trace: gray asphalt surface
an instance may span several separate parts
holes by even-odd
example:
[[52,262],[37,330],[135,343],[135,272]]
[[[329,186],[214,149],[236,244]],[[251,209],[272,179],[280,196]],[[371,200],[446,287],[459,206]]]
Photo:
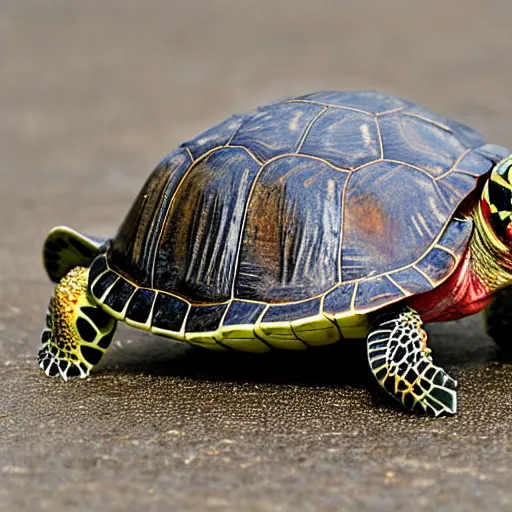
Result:
[[460,383],[458,416],[438,421],[407,415],[378,393],[368,378],[361,345],[317,351],[313,354],[237,357],[194,350],[126,328],[119,329],[111,353],[92,379],[67,384],[39,376],[35,358],[46,305],[52,289],[40,264],[40,246],[48,228],[63,223],[96,235],[111,235],[154,164],[183,140],[231,114],[277,98],[319,89],[377,88],[403,96],[478,128],[493,143],[511,146],[512,80],[510,24],[512,5],[509,1],[325,1],[279,0],[239,1],[91,0],[1,0],[0,13],[0,511],[170,510],[275,511],[409,510],[512,510],[510,431],[512,427],[512,365],[483,333],[480,317],[431,328],[433,355]]

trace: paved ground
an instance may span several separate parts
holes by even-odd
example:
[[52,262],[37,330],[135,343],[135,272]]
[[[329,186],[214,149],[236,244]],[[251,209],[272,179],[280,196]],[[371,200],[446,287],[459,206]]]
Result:
[[510,450],[512,368],[483,333],[480,317],[432,329],[436,358],[460,381],[460,414],[454,419],[434,421],[406,415],[375,393],[367,378],[360,346],[299,357],[219,357],[186,349],[127,329],[120,329],[105,365],[88,381],[65,384],[40,377],[34,359],[50,288],[39,261],[41,241],[49,227],[65,222],[79,229],[102,235],[112,234],[151,167],[180,141],[230,114],[272,99],[316,89],[371,87],[402,95],[477,127],[494,143],[511,144],[512,82],[510,23],[512,4],[507,1],[396,1],[239,1],[91,0],[84,2],[64,0],[2,0],[0,7],[0,443],[0,510],[145,510],[310,511],[370,510],[511,510],[512,504]]

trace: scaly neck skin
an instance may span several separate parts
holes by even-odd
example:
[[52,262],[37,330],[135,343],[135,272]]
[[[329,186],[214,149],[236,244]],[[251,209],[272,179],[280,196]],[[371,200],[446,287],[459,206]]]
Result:
[[484,217],[480,202],[476,207],[472,217],[475,223],[475,229],[471,240],[469,249],[470,261],[470,269],[473,279],[477,279],[487,290],[490,295],[505,287],[512,285],[512,250],[497,238],[488,222]]
[[467,252],[450,278],[438,287],[431,291],[411,298],[407,303],[419,312],[424,322],[430,322],[454,320],[477,313],[490,304],[493,294],[502,288],[512,285],[512,251],[505,246],[495,235],[483,214],[480,204],[477,204],[470,216],[474,220],[475,228]]

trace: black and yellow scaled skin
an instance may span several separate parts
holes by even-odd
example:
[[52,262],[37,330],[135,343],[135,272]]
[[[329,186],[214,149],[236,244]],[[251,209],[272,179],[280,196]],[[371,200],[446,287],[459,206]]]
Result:
[[[461,204],[475,193],[481,181],[510,151],[487,144],[478,132],[399,98],[371,91],[315,93],[264,106],[250,113],[234,116],[180,146],[160,162],[145,183],[117,234],[109,242],[98,241],[64,228],[51,233],[45,245],[45,264],[51,279],[57,282],[78,265],[83,292],[65,319],[72,327],[54,322],[44,331],[40,362],[47,375],[81,355],[80,377],[86,376],[94,365],[81,346],[101,351],[116,324],[93,324],[95,340],[87,341],[78,325],[86,307],[96,306],[111,319],[179,341],[219,351],[266,352],[273,349],[301,350],[367,336],[371,315],[435,289],[455,272],[469,245],[474,227],[471,219],[458,215]],[[398,375],[399,382],[415,383],[401,378],[404,368],[391,365],[386,375]],[[421,409],[403,399],[401,388],[391,394],[411,409]],[[445,408],[425,408],[424,413],[455,412],[449,403]],[[52,311],[68,299],[57,290]],[[377,367],[373,368],[386,391],[392,389]],[[64,342],[65,332],[75,332],[75,343]]]
[[66,381],[72,377],[86,377],[92,368],[100,362],[110,346],[117,324],[116,320],[102,310],[90,297],[88,290],[88,269],[81,267],[75,267],[59,282],[50,301],[46,317],[46,325],[41,335],[41,346],[38,356],[39,367],[48,376],[59,376]]
[[430,350],[427,346],[427,334],[422,328],[422,321],[417,312],[406,306],[391,307],[384,312],[375,314],[367,336],[368,350],[368,359],[371,371],[381,386],[393,397],[399,399],[407,409],[436,416],[453,414],[457,411],[456,381],[447,375],[445,371],[433,363]]

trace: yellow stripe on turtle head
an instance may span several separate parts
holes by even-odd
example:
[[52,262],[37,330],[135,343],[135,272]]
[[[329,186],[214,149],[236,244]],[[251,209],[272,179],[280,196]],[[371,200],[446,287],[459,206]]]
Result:
[[512,190],[512,175],[511,171],[512,165],[512,154],[510,156],[500,162],[500,163],[496,165],[491,173],[490,179],[501,186],[507,189]]

